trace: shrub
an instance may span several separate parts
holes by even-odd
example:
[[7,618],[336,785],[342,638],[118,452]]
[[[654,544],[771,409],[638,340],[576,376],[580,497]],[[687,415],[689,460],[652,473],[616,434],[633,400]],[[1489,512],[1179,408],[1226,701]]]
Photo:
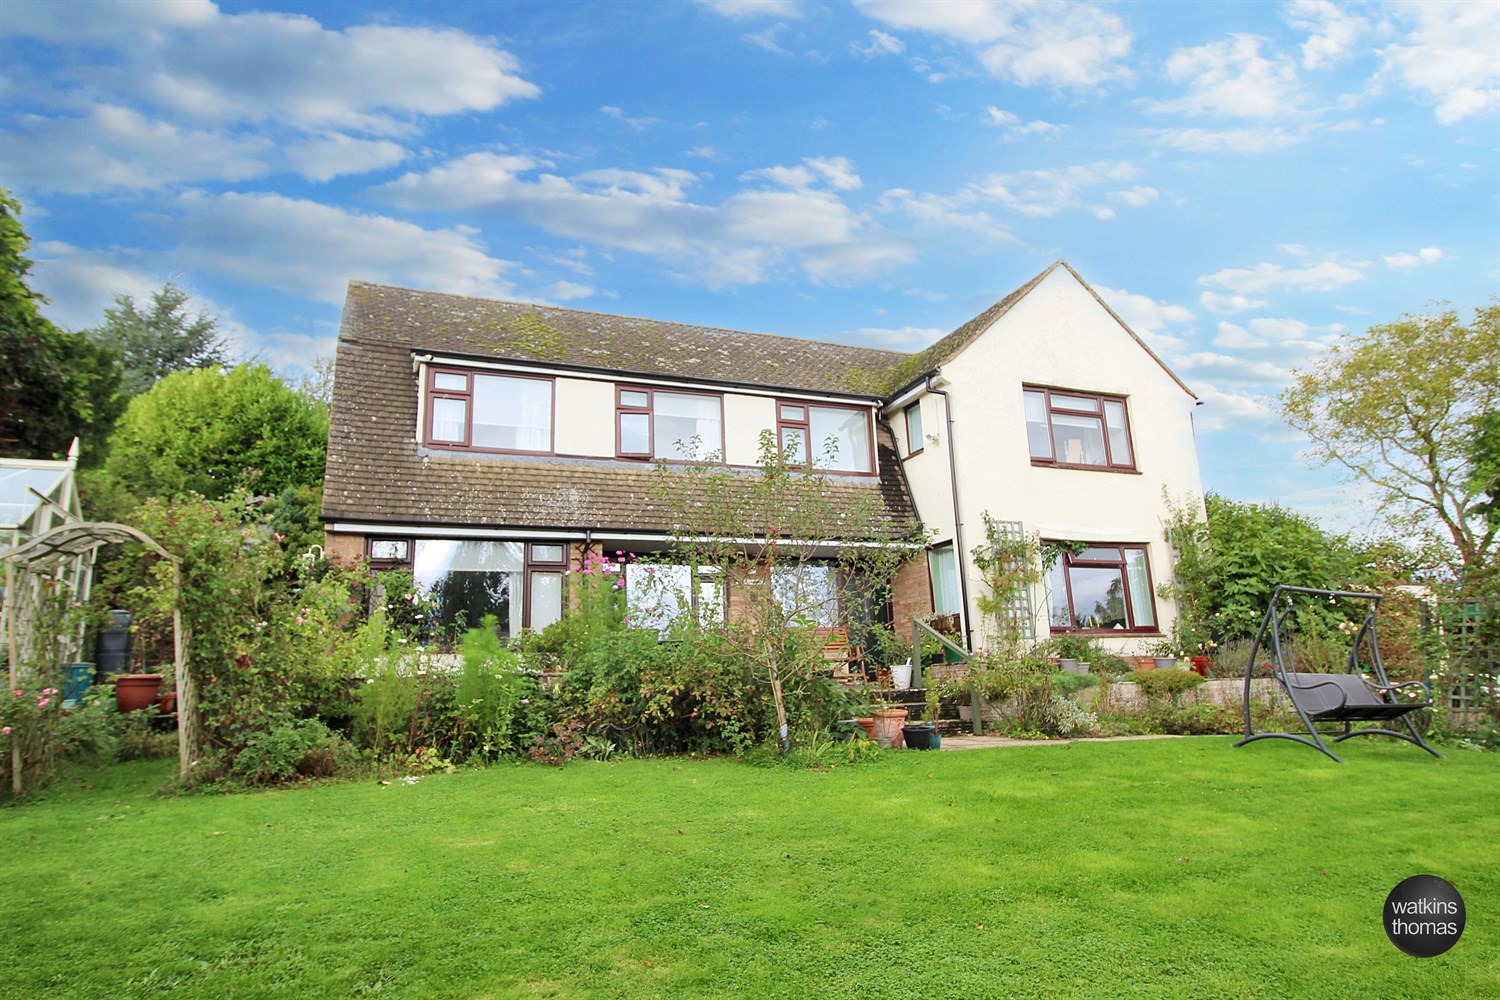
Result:
[[252,737],[234,761],[231,773],[253,785],[262,785],[294,780],[300,777],[328,777],[353,764],[357,757],[350,745],[321,722],[313,718],[280,725]]
[[1165,698],[1175,707],[1181,694],[1201,684],[1205,680],[1202,676],[1190,671],[1178,669],[1168,670],[1137,670],[1130,673],[1126,679],[1139,685],[1149,700],[1154,701]]

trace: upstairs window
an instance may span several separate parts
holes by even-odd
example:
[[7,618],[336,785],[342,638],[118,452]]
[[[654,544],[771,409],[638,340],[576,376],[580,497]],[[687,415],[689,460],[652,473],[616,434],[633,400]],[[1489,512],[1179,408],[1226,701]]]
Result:
[[874,470],[869,411],[861,408],[814,405],[798,402],[778,402],[778,441],[783,452],[789,452],[791,464],[804,467],[810,466],[834,472],[869,474]]
[[434,446],[514,453],[551,453],[552,447],[553,382],[549,379],[489,374],[454,369],[434,368],[429,370],[426,444]]
[[1053,631],[1125,631],[1156,632],[1157,626],[1145,545],[1092,543],[1078,553],[1066,552],[1047,574],[1049,625]]
[[1135,467],[1124,398],[1097,394],[1027,387],[1024,391],[1025,416],[1029,451],[1034,464],[1133,471]]
[[637,388],[622,387],[617,390],[617,453],[619,457],[674,460],[700,460],[723,455],[722,399],[716,395]]
[[908,456],[917,454],[924,449],[925,444],[920,403],[915,401],[904,409],[906,440],[906,450]]

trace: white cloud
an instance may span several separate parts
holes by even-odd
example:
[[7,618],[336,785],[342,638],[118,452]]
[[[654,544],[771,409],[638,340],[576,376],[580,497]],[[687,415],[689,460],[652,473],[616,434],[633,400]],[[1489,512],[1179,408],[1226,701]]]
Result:
[[1304,141],[1305,135],[1298,133],[1290,133],[1279,127],[1256,128],[1228,129],[1181,128],[1153,130],[1142,130],[1142,137],[1164,147],[1199,153],[1214,154],[1251,155],[1278,151]]
[[621,108],[613,106],[603,106],[598,110],[607,116],[624,123],[634,131],[640,132],[649,127],[660,123],[661,119],[649,116],[633,117],[626,115]]
[[1307,69],[1319,69],[1351,58],[1354,47],[1371,29],[1366,19],[1351,14],[1348,8],[1341,7],[1327,0],[1294,0],[1284,11],[1286,19],[1291,26],[1309,32],[1309,36],[1302,46],[1302,66]]
[[1158,191],[1155,187],[1137,186],[1129,189],[1112,193],[1109,197],[1114,200],[1129,207],[1142,207],[1155,201],[1160,196]]
[[1207,433],[1232,428],[1239,428],[1249,423],[1274,421],[1277,417],[1265,397],[1231,389],[1224,389],[1210,383],[1195,385],[1194,391],[1205,404],[1194,411],[1194,424],[1198,430]]
[[541,294],[544,299],[558,302],[590,297],[595,294],[595,289],[589,285],[564,280],[560,280],[541,290]]
[[685,155],[692,158],[698,158],[712,160],[720,159],[721,155],[717,149],[711,145],[702,145],[693,147],[687,151]]
[[935,230],[964,232],[976,237],[985,245],[1014,242],[1015,238],[1007,227],[973,206],[972,198],[951,198],[929,193],[915,193],[905,189],[891,189],[882,193],[876,206],[882,212],[899,212],[922,227]]
[[1173,339],[1166,328],[1171,326],[1191,322],[1194,318],[1192,311],[1182,306],[1156,301],[1148,296],[1096,285],[1096,290],[1100,296],[1125,322],[1134,331],[1156,342]]
[[1040,135],[1049,139],[1056,138],[1066,131],[1067,127],[1039,120],[1024,122],[1014,113],[990,105],[985,108],[987,123],[1001,129],[1006,141],[1012,141],[1020,137],[1030,135]]
[[785,31],[787,27],[784,23],[777,23],[757,32],[744,35],[744,40],[756,47],[775,54],[786,55],[791,54],[780,44],[779,35]]
[[1267,346],[1266,341],[1253,336],[1248,330],[1235,324],[1227,322],[1221,322],[1212,341],[1213,346],[1231,350],[1261,349]]
[[923,0],[854,0],[858,10],[889,26],[942,35],[973,48],[976,60],[993,76],[1024,86],[1042,86],[1070,89],[1092,89],[1110,81],[1130,79],[1131,73],[1123,61],[1129,55],[1133,38],[1123,21],[1101,5],[1086,2],[1014,3],[991,0],[952,0],[936,4]]
[[521,77],[517,59],[488,40],[457,30],[381,24],[356,25],[343,30],[327,30],[309,16],[265,12],[226,14],[212,4],[119,4],[21,4],[9,9],[1,32],[45,38],[61,44],[77,44],[81,38],[117,50],[114,58],[83,74],[87,89],[122,95],[208,123],[277,122],[308,131],[347,130],[392,134],[408,130],[410,117],[489,110],[515,100],[537,97],[540,88]]
[[104,309],[112,304],[116,294],[130,294],[137,302],[148,300],[152,292],[160,288],[169,275],[161,271],[159,260],[145,251],[124,249],[90,250],[55,241],[37,243],[32,249],[34,289],[52,300],[41,308],[41,312],[56,324],[69,330],[95,326],[102,322]]
[[1252,35],[1236,34],[1226,40],[1174,51],[1166,63],[1167,75],[1172,82],[1186,85],[1187,93],[1175,99],[1147,102],[1145,108],[1154,113],[1184,114],[1192,116],[1223,116],[1260,119],[1283,118],[1301,101],[1296,66],[1281,56],[1266,57],[1259,52],[1264,39]]
[[1278,264],[1262,263],[1250,268],[1228,268],[1198,278],[1198,284],[1226,289],[1232,292],[1247,296],[1274,290],[1286,289],[1307,292],[1324,292],[1333,290],[1343,285],[1361,281],[1364,276],[1360,268],[1338,261],[1328,260],[1297,268],[1285,268]]
[[860,345],[913,352],[920,350],[934,343],[948,332],[937,328],[928,328],[908,326],[899,328],[864,327],[840,338]]
[[360,214],[310,201],[273,194],[213,194],[187,193],[178,199],[180,243],[175,256],[196,261],[199,266],[248,282],[269,286],[291,295],[335,304],[342,303],[348,279],[357,278],[462,294],[503,298],[515,296],[515,289],[503,276],[514,264],[489,256],[478,242],[475,230],[462,227],[429,231],[411,223],[383,216]]
[[323,137],[290,144],[286,149],[286,157],[302,176],[321,182],[340,176],[361,174],[396,165],[406,158],[406,150],[399,144],[386,140],[364,140],[333,132]]
[[769,167],[744,173],[742,180],[769,180],[785,189],[743,190],[716,204],[692,202],[688,191],[699,178],[689,171],[660,169],[651,172],[603,170],[585,172],[570,178],[546,171],[550,164],[533,158],[492,152],[472,154],[372,189],[373,196],[412,210],[496,211],[558,235],[644,254],[662,261],[680,276],[715,288],[766,281],[783,263],[798,267],[815,280],[841,280],[874,274],[911,259],[911,248],[884,235],[852,211],[835,193],[813,187],[819,177],[843,184],[853,183],[853,174],[842,157],[818,161],[819,166]]
[[1052,216],[1071,209],[1088,211],[1102,218],[1113,217],[1113,210],[1087,196],[1088,189],[1105,185],[1132,181],[1140,175],[1140,169],[1126,161],[1102,161],[1090,164],[1052,169],[992,174],[966,189],[977,201],[992,200],[1024,216],[1036,218]]
[[271,174],[277,153],[274,141],[262,136],[235,136],[212,130],[188,129],[151,119],[132,109],[116,105],[96,105],[83,117],[50,118],[34,115],[20,117],[18,131],[0,132],[0,170],[10,183],[40,190],[82,193],[114,189],[154,189],[187,182],[210,180],[240,181]]
[[1441,249],[1434,247],[1421,248],[1416,254],[1404,252],[1389,256],[1383,257],[1383,261],[1388,268],[1406,269],[1418,267],[1424,264],[1434,263],[1444,258],[1444,254]]
[[847,158],[841,156],[829,158],[808,158],[804,162],[824,176],[827,181],[837,190],[856,190],[862,187],[862,181]]
[[1179,370],[1203,377],[1221,385],[1226,384],[1247,386],[1282,385],[1288,380],[1289,372],[1287,368],[1268,360],[1252,360],[1238,356],[1204,351],[1191,353],[1177,358],[1174,363]]
[[1495,44],[1500,35],[1500,3],[1428,0],[1424,3],[1393,5],[1388,12],[1401,23],[1400,41],[1381,50],[1384,75],[1394,78],[1434,103],[1436,120],[1449,126],[1471,116],[1500,108],[1500,60],[1495,59]]
[[885,55],[896,55],[904,51],[905,45],[899,38],[876,29],[872,29],[868,32],[869,42],[866,46],[861,46],[857,43],[851,43],[850,48],[853,53],[869,59]]
[[800,11],[795,0],[693,0],[698,5],[730,19],[741,20],[763,17],[800,17]]
[[1219,314],[1232,314],[1265,307],[1269,303],[1263,299],[1256,299],[1242,294],[1227,294],[1211,291],[1204,291],[1200,296],[1199,302],[1211,312]]

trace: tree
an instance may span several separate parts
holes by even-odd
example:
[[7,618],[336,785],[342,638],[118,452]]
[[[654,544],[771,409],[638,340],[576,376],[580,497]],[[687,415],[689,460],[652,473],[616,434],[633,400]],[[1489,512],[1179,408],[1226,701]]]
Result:
[[212,500],[222,498],[241,485],[261,494],[277,494],[322,482],[328,418],[262,364],[244,364],[224,373],[214,369],[179,371],[168,375],[149,391],[131,401],[111,438],[105,472],[133,495],[170,497],[196,492]]
[[[790,720],[796,713],[795,696],[815,685],[817,669],[826,666],[815,639],[817,627],[830,625],[836,611],[827,585],[841,586],[852,618],[886,607],[896,570],[923,550],[914,538],[896,538],[885,510],[870,493],[841,491],[824,472],[795,468],[792,450],[780,451],[771,430],[760,433],[758,471],[748,475],[732,470],[713,457],[689,463],[684,472],[658,465],[658,492],[672,523],[673,555],[689,567],[688,590],[669,602],[692,612],[680,617],[691,631],[710,630],[747,663],[772,694],[781,751],[790,749]],[[737,594],[731,606],[706,614],[700,609],[696,583],[700,568],[711,568]],[[830,541],[838,542],[830,565],[824,558]]]
[[1406,316],[1396,323],[1372,327],[1361,337],[1345,337],[1307,370],[1293,373],[1293,382],[1280,396],[1286,422],[1310,436],[1314,455],[1324,463],[1342,465],[1354,480],[1374,485],[1397,533],[1419,534],[1438,526],[1456,549],[1461,576],[1483,571],[1493,559],[1497,527],[1481,497],[1485,484],[1476,482],[1471,440],[1500,403],[1500,300],[1476,310],[1472,324],[1465,326],[1454,310]]
[[187,310],[188,294],[169,281],[151,295],[149,307],[140,310],[130,294],[116,295],[114,306],[106,309],[104,324],[86,332],[91,339],[118,352],[123,364],[123,391],[129,398],[145,392],[170,373],[183,370],[225,366],[228,362],[224,339],[218,335],[216,317],[204,314],[191,315]]
[[1476,491],[1487,496],[1487,500],[1476,504],[1476,509],[1483,512],[1491,528],[1500,527],[1500,412],[1491,412],[1480,415],[1475,424],[1475,431],[1469,451],[1472,470],[1470,484]]
[[99,456],[103,438],[119,410],[117,353],[83,336],[62,331],[40,315],[39,307],[47,301],[26,284],[32,261],[25,256],[30,241],[19,219],[21,204],[0,188],[0,456],[59,457],[66,453],[74,436],[83,438],[83,459]]

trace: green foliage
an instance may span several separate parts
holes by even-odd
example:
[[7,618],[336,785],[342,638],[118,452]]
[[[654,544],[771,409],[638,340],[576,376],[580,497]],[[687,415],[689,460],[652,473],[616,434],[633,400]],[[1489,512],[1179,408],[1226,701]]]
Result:
[[357,755],[349,744],[317,719],[304,719],[280,724],[251,737],[234,761],[233,775],[253,785],[266,785],[306,778],[330,777],[357,764]]
[[[1217,642],[1251,636],[1258,628],[1276,584],[1282,584],[1328,590],[1358,583],[1364,574],[1359,556],[1344,537],[1327,534],[1306,518],[1278,506],[1240,503],[1212,493],[1205,497],[1211,548],[1197,550],[1191,565],[1192,590],[1203,593],[1197,614],[1204,616],[1208,630]],[[1346,619],[1342,610],[1308,603],[1299,607],[1297,628],[1311,628],[1317,621],[1329,628]]]
[[149,391],[131,401],[112,434],[106,470],[122,487],[140,497],[176,497],[195,492],[214,501],[241,487],[272,495],[318,485],[322,479],[327,431],[327,418],[262,364],[244,364],[226,373],[211,369],[179,371],[165,377]]
[[1204,678],[1195,672],[1181,669],[1167,669],[1165,670],[1137,670],[1130,673],[1125,680],[1138,684],[1150,701],[1166,701],[1174,706],[1178,706],[1181,694],[1196,687],[1204,682]]
[[102,454],[104,440],[120,408],[118,354],[80,334],[64,333],[39,314],[39,307],[47,301],[26,284],[33,262],[25,256],[30,240],[20,221],[21,203],[0,187],[0,457],[57,458],[65,456],[74,437],[81,437],[82,462],[97,461]]
[[106,308],[104,322],[98,327],[84,332],[119,358],[122,370],[122,390],[129,398],[145,393],[171,372],[209,367],[216,368],[228,364],[225,340],[218,334],[216,318],[206,314],[190,315],[187,310],[188,295],[169,280],[160,290],[152,293],[149,306],[139,309],[130,294],[117,294],[113,306]]
[[[1473,321],[1466,326],[1452,308],[1403,318],[1395,323],[1371,327],[1363,336],[1346,336],[1310,367],[1298,373],[1280,398],[1285,420],[1312,438],[1314,455],[1322,462],[1340,465],[1355,479],[1375,488],[1396,534],[1421,536],[1436,530],[1452,545],[1453,568],[1462,574],[1485,570],[1493,562],[1497,530],[1485,497],[1486,475],[1476,476],[1474,444],[1500,406],[1500,301],[1475,310]],[[1493,454],[1493,446],[1481,444],[1482,454]]]
[[496,618],[487,615],[479,627],[466,632],[462,645],[462,670],[458,679],[456,700],[460,732],[460,752],[464,757],[488,761],[503,755],[514,755],[523,748],[517,734],[518,715],[530,698],[541,696],[536,682],[520,674],[518,657],[502,643],[495,630]]
[[986,540],[971,551],[971,561],[985,588],[976,597],[977,609],[987,618],[991,634],[988,645],[1012,655],[1020,654],[1024,627],[1030,624],[1017,619],[1011,611],[1014,601],[1042,579],[1040,540],[1034,535],[1010,533],[986,511],[981,513]]

